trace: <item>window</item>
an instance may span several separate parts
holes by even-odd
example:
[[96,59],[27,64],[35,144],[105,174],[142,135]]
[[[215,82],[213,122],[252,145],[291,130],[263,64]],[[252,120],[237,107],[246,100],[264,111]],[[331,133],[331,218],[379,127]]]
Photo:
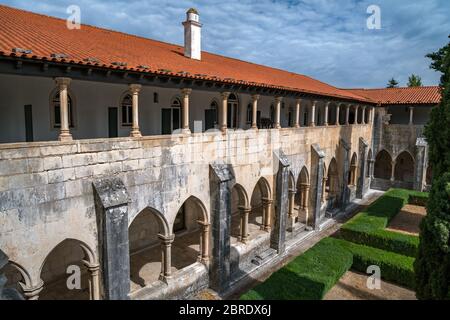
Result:
[[133,120],[132,98],[130,94],[127,94],[123,99],[121,104],[122,120],[122,126],[132,126]]
[[308,126],[309,125],[308,120],[309,116],[308,112],[306,112],[302,115],[304,116],[303,121],[304,126]]
[[177,130],[181,128],[181,104],[180,100],[176,98],[176,99],[173,100],[170,108],[167,108],[161,109],[162,113],[162,135],[171,134],[176,130]]
[[251,124],[252,123],[253,111],[253,107],[251,103],[249,103],[247,107],[247,124]]
[[227,113],[227,122],[228,128],[237,128],[238,126],[238,114],[239,104],[237,96],[234,94],[230,94],[228,98]]
[[159,103],[159,95],[156,91],[153,95],[153,102],[155,103]]
[[[61,128],[61,115],[60,96],[58,90],[54,95],[52,101],[52,110],[53,114],[52,117],[53,128]],[[69,127],[72,128],[74,127],[74,120],[73,103],[70,94],[68,94],[68,113]]]
[[270,107],[270,119],[273,124],[275,121],[275,109],[273,103]]

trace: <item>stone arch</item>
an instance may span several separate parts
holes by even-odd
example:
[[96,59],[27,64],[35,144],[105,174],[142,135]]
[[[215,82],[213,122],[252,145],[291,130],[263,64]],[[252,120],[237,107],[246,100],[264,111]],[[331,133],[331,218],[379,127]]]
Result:
[[5,267],[3,268],[3,272],[7,279],[7,283],[5,284],[5,288],[13,288],[22,294],[28,288],[32,288],[33,284],[31,276],[27,270],[20,265],[13,261],[9,261]]
[[414,159],[412,155],[407,151],[403,151],[396,157],[394,175],[396,181],[400,181],[408,183],[413,183],[414,181]]
[[354,152],[351,159],[349,176],[348,179],[348,185],[352,186],[356,186],[357,182],[357,177],[358,161],[358,157],[356,153],[357,152]]
[[156,220],[159,227],[159,233],[162,235],[166,236],[170,236],[171,234],[169,224],[165,216],[158,210],[151,207],[146,207],[146,208],[136,215],[134,219],[129,223],[129,228],[133,224],[138,216],[145,212],[146,212],[152,215]]
[[230,233],[231,243],[234,243],[238,241],[245,241],[242,234],[243,230],[242,221],[242,216],[245,210],[250,210],[250,203],[247,191],[245,189],[242,185],[237,183],[233,187],[231,191],[231,226]]
[[[46,257],[40,268],[40,277],[43,282],[43,289],[39,295],[41,300],[85,300],[92,299],[94,295],[93,290],[99,290],[92,287],[94,280],[98,289],[98,277],[94,279],[88,274],[94,271],[90,269],[94,267],[98,273],[98,264],[94,252],[87,244],[80,240],[67,238],[53,248]],[[77,266],[81,273],[81,289],[68,290],[66,281],[70,275],[67,272],[69,266]]]
[[271,209],[273,201],[272,200],[272,194],[270,186],[267,180],[263,177],[261,177],[256,184],[253,190],[250,202],[251,210],[249,221],[249,234],[256,234],[256,231],[261,229],[266,231],[270,231],[272,224],[272,220]]
[[379,152],[378,153],[375,160],[374,173],[374,177],[378,179],[381,179],[388,180],[391,178],[392,168],[392,158],[390,154],[385,150],[384,149]]
[[326,187],[329,198],[336,198],[339,192],[339,176],[337,163],[336,158],[333,157],[329,165],[327,178],[328,176]]

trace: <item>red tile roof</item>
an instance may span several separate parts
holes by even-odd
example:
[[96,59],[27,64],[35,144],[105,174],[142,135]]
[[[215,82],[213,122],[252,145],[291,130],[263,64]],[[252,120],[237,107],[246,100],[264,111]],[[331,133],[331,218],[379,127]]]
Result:
[[348,89],[349,92],[366,97],[380,104],[434,104],[432,105],[439,104],[441,100],[441,94],[440,87],[436,86],[428,86],[424,87],[411,87],[395,88],[373,89]]
[[[268,87],[327,96],[344,99],[368,102],[373,102],[354,93],[334,87],[306,76],[205,52],[202,53],[202,61],[197,61],[184,57],[183,47],[122,33],[86,25],[82,25],[81,30],[68,30],[65,20],[54,18],[0,5],[0,55],[7,56],[15,55],[12,51],[13,47],[33,50],[31,54],[17,54],[26,58],[49,60],[60,62],[97,65],[101,67],[133,70],[142,72],[159,73],[171,75],[264,87]],[[67,58],[54,58],[51,54],[65,54]],[[113,65],[114,62],[126,63],[126,66]],[[148,65],[148,69],[142,67]]]

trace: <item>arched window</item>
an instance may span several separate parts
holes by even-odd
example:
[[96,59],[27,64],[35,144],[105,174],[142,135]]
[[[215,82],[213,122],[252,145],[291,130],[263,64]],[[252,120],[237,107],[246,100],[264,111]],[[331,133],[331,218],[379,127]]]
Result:
[[237,128],[238,126],[238,116],[239,104],[237,96],[234,94],[230,94],[228,98],[227,113],[227,122],[228,128]]
[[[61,128],[61,115],[60,96],[59,91],[56,91],[52,98],[51,104],[52,112],[52,120],[53,128]],[[69,127],[71,128],[75,127],[74,114],[74,107],[72,98],[69,92],[68,94],[68,115]]]
[[132,126],[133,120],[133,119],[132,96],[130,94],[126,94],[123,98],[121,102],[121,112],[122,116],[121,120],[122,126]]
[[180,129],[181,127],[181,105],[182,107],[181,101],[177,98],[176,98],[172,100],[171,107],[162,109],[162,134],[171,134],[176,130]]
[[253,115],[252,108],[253,110],[252,105],[250,102],[247,107],[247,115],[246,120],[247,124],[251,124],[252,122],[252,117]]

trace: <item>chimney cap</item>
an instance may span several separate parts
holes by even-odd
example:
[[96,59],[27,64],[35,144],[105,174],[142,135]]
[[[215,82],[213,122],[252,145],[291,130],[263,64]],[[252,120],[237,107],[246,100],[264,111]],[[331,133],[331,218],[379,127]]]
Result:
[[189,15],[191,13],[199,15],[197,14],[199,14],[197,10],[198,9],[192,8],[190,8],[187,12]]

